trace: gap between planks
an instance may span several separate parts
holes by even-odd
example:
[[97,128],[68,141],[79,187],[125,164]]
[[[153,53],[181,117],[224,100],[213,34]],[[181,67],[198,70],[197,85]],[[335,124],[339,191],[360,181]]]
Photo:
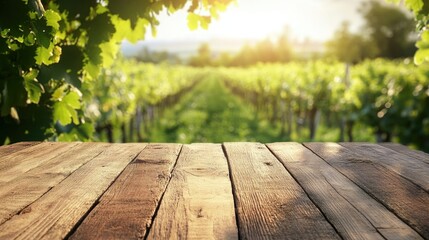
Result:
[[220,144],[192,144],[184,146],[173,171],[172,176],[149,233],[147,239],[236,239],[238,238],[233,198],[227,163]]
[[305,146],[361,188],[371,196],[391,211],[403,221],[410,226],[424,238],[429,238],[429,210],[427,206],[429,206],[429,196],[427,192],[417,185],[397,173],[386,168],[379,163],[359,154],[359,152],[355,152],[336,143],[304,143]]
[[429,193],[429,165],[422,161],[382,146],[381,145],[365,143],[339,143],[344,147],[358,154],[369,161],[376,163],[398,174],[412,182],[420,187]]
[[[153,164],[154,158],[149,157],[142,153],[131,163],[124,164],[122,169],[110,183],[107,187],[101,187],[106,189],[94,200],[86,200],[87,203],[93,201],[92,204],[81,217],[83,216],[83,222],[74,220],[78,216],[65,217],[57,219],[59,223],[46,222],[47,226],[55,231],[54,233],[47,232],[43,229],[36,229],[38,228],[30,225],[30,229],[37,230],[37,234],[30,234],[31,230],[23,235],[15,235],[19,238],[24,236],[41,237],[52,237],[69,236],[70,232],[65,235],[63,234],[67,231],[59,229],[58,224],[63,224],[69,229],[73,229],[73,226],[76,226],[76,230],[70,238],[81,239],[81,235],[77,235],[84,230],[87,223],[87,231],[91,231],[96,232],[94,226],[89,224],[92,215],[97,216],[97,213],[101,213],[103,203],[107,203],[107,206],[115,205],[114,197],[122,193],[117,188],[123,188],[126,181],[131,181],[130,179],[137,179],[140,174],[136,174],[138,167],[133,165],[152,165],[157,166],[165,164],[166,168],[166,173],[173,171],[173,177],[170,181],[164,184],[164,188],[160,187],[158,193],[153,195],[161,196],[155,199],[155,208],[152,207],[151,219],[145,224],[137,221],[139,230],[133,232],[138,234],[133,236],[153,238],[158,238],[168,236],[180,236],[172,231],[165,233],[161,232],[169,223],[174,225],[183,222],[182,217],[172,217],[168,214],[176,203],[180,206],[184,206],[181,211],[185,213],[185,220],[192,220],[196,215],[196,219],[203,218],[208,218],[202,226],[192,225],[186,232],[188,238],[201,236],[195,233],[195,229],[205,229],[204,231],[213,231],[214,236],[221,236],[222,230],[235,225],[235,230],[230,231],[231,238],[234,239],[239,236],[243,239],[256,236],[247,234],[245,229],[250,227],[242,222],[246,221],[243,211],[238,211],[242,206],[243,195],[250,194],[245,192],[255,186],[243,186],[238,182],[243,181],[233,176],[242,170],[240,165],[249,166],[256,172],[260,174],[261,169],[254,168],[268,168],[274,166],[280,165],[283,170],[278,170],[284,172],[292,174],[293,179],[292,184],[297,184],[302,190],[306,196],[310,197],[310,202],[312,202],[322,214],[322,218],[326,217],[335,228],[342,238],[349,239],[360,236],[374,236],[371,226],[387,239],[403,238],[412,239],[418,239],[420,236],[388,210],[389,209],[409,223],[424,236],[427,237],[426,233],[425,225],[421,225],[421,219],[414,220],[410,219],[409,213],[402,209],[401,205],[394,201],[385,198],[385,193],[374,187],[369,187],[364,183],[369,179],[361,179],[366,176],[357,173],[352,167],[358,165],[370,166],[367,158],[363,159],[356,156],[345,154],[343,148],[338,147],[340,155],[345,159],[337,159],[322,151],[314,154],[315,150],[311,148],[312,144],[306,144],[307,147],[314,152],[304,154],[306,158],[292,157],[290,153],[282,153],[282,149],[273,150],[276,144],[269,144],[265,146],[261,144],[253,143],[227,143],[222,146],[217,144],[215,158],[224,158],[223,163],[226,168],[226,177],[228,180],[230,192],[227,196],[231,199],[227,201],[231,204],[232,201],[232,213],[230,210],[228,216],[229,221],[222,226],[218,232],[211,230],[213,222],[215,222],[215,218],[210,218],[210,213],[214,210],[209,207],[203,207],[199,208],[190,205],[191,199],[184,197],[185,193],[190,189],[194,188],[193,184],[198,183],[206,178],[206,174],[215,171],[210,169],[210,166],[197,167],[192,161],[188,159],[189,155],[196,154],[196,158],[203,159],[207,159],[211,160],[212,155],[207,153],[206,151],[198,150],[198,147],[212,145],[208,144],[202,144],[198,146],[198,144],[187,145],[187,147],[196,149],[184,151],[184,159],[180,160],[184,165],[176,165],[176,167],[167,161],[157,161],[161,164]],[[23,173],[28,174],[29,178],[19,175],[18,177],[6,180],[13,183],[27,182],[31,188],[31,177],[42,176],[48,171],[43,172],[43,167],[50,166],[55,167],[52,164],[59,160],[62,155],[57,155],[44,162],[27,168]],[[341,220],[338,211],[342,207],[342,212],[346,211],[349,215],[353,215],[353,220],[356,225],[366,226],[361,229],[369,229],[361,233],[357,233],[349,230],[354,228],[350,223],[345,220]],[[71,169],[62,171],[56,172],[52,178],[48,177],[53,185],[57,183],[64,185],[62,181],[68,181],[67,176],[72,175],[76,175]],[[30,206],[32,205],[46,209],[46,206],[50,206],[54,203],[46,200],[52,193],[49,191],[34,201]],[[234,144],[243,145],[243,154],[249,157],[250,162],[243,162],[239,159],[237,164],[237,153],[234,153]],[[21,215],[17,215],[11,220],[15,221],[15,224],[25,222],[33,224],[42,224],[42,222],[34,220],[28,221],[19,217],[15,217]],[[320,233],[315,233],[308,235],[307,231],[304,230],[299,237],[292,234],[287,236],[299,238],[313,237]],[[184,184],[186,190],[179,191],[179,197],[175,196],[176,190],[170,190],[170,183],[173,189],[175,185],[180,186]],[[328,203],[322,202],[328,198],[336,199],[341,203],[340,206],[333,206]],[[254,188],[252,189],[263,193],[277,191],[269,186],[266,188]],[[26,210],[22,211],[22,215],[26,215],[32,217],[35,210],[30,207]],[[261,228],[266,228],[268,234],[262,236],[269,236],[274,237],[277,235],[268,235],[273,233],[271,226],[262,225]],[[36,147],[29,146],[24,149],[11,153],[17,156],[23,156],[21,152],[27,149],[36,149]],[[5,228],[3,223],[0,227],[0,238],[5,236],[3,231],[9,231],[10,235],[10,228]],[[374,167],[377,171],[383,173],[381,176],[383,177],[387,169]],[[303,151],[300,144],[293,146],[299,149],[293,151]],[[106,235],[94,235],[104,239],[112,233],[110,233]],[[163,206],[164,201],[169,201],[174,204]],[[174,162],[178,164],[177,155],[182,158],[181,154],[177,154],[175,158]],[[390,170],[397,176],[402,175],[390,168]],[[302,164],[298,162],[307,162],[313,167],[309,168],[307,164]],[[111,217],[113,215],[109,212],[105,212],[105,216]],[[71,150],[78,150],[84,145],[80,145]],[[118,219],[115,221],[123,224],[124,220]],[[362,197],[365,201],[361,202],[355,202]],[[328,149],[333,146],[328,144],[324,147]],[[99,203],[92,210],[92,208],[99,199]],[[374,211],[370,209],[364,209],[370,205]],[[97,239],[92,235],[87,235],[92,237],[87,239]],[[73,155],[70,151],[64,156]],[[376,170],[369,167],[371,173]],[[250,199],[253,201],[259,201],[262,199]],[[142,225],[146,230],[141,232]],[[85,166],[77,167],[77,171]],[[43,187],[42,190],[38,190],[39,194],[43,192]],[[308,219],[301,220],[308,223]],[[271,204],[267,201],[262,204]],[[52,210],[48,207],[47,213]],[[156,221],[160,223],[155,227]],[[66,178],[66,180],[61,180],[61,177]],[[386,222],[381,222],[383,217]],[[191,209],[197,208],[197,212]],[[205,213],[202,209],[204,209],[208,209]],[[323,228],[317,230],[326,231]],[[247,150],[251,153],[246,155]],[[323,182],[316,181],[318,178]],[[321,192],[320,188],[326,190]],[[116,207],[122,209],[118,204]],[[418,215],[417,218],[422,217],[422,215]],[[179,167],[176,175],[176,168]],[[267,146],[272,152],[267,150]],[[111,152],[115,155],[115,150]],[[148,229],[148,225],[153,227]],[[275,163],[274,158],[279,164]],[[2,161],[0,156],[0,165]],[[322,156],[320,159],[317,155]],[[21,164],[26,163],[24,160]],[[166,194],[170,191],[173,193]],[[164,199],[159,203],[161,198]],[[191,167],[187,166],[191,163]],[[284,233],[281,237],[285,237]],[[400,181],[400,183],[407,184],[405,183]],[[257,233],[257,230],[252,230]],[[217,155],[219,152],[221,155]],[[184,179],[187,181],[182,181]],[[177,209],[172,210],[177,211]]]
[[107,149],[90,161],[75,171],[68,177],[30,205],[23,210],[20,215],[14,215],[11,219],[0,225],[0,239],[39,239],[43,238],[48,239],[62,239],[66,237],[74,227],[93,205],[100,196],[104,193],[114,180],[122,171],[147,144],[111,144]]
[[359,187],[327,163],[301,144],[295,143],[274,143],[267,145],[273,153],[284,165],[310,197],[321,210],[338,231],[344,239],[396,239],[399,237],[403,239],[421,239],[418,233],[403,222],[385,207],[370,196]]
[[340,239],[336,231],[310,199],[301,187],[294,179],[274,155],[269,151],[265,145],[258,143],[224,143],[224,147],[230,167],[230,171],[232,181],[234,188],[238,222],[238,228],[240,233],[240,237],[244,239],[258,239],[262,238],[275,239]]
[[[98,143],[86,143],[78,146],[72,151],[68,151],[61,155],[56,156],[34,168],[28,171],[25,175],[19,176],[6,184],[0,185],[0,202],[2,203],[0,207],[0,224],[6,221],[26,207],[38,199],[51,189],[62,181],[80,167],[90,161],[95,157],[102,153],[108,146],[108,144]],[[73,159],[73,161],[67,160],[69,159]]]
[[71,235],[70,239],[141,239],[145,237],[155,215],[159,204],[165,191],[171,176],[171,172],[175,165],[182,147],[182,144],[149,144],[125,169],[103,195],[100,199],[98,204],[88,215],[77,228],[75,232]]
[[2,157],[8,155],[12,153],[17,152],[24,149],[41,143],[42,142],[18,142],[20,143],[15,143],[10,145],[6,145],[0,146],[0,157]]

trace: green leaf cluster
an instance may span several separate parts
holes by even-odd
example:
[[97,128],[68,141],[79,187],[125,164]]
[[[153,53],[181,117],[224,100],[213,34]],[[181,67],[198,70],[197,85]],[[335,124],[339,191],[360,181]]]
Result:
[[[90,124],[84,110],[91,98],[92,90],[91,85],[95,84],[103,68],[109,68],[113,63],[119,49],[118,44],[125,39],[136,41],[144,38],[147,28],[151,28],[154,34],[159,23],[157,19],[162,10],[171,13],[186,7],[190,14],[198,14],[205,17],[197,18],[201,27],[207,27],[211,17],[217,17],[219,11],[223,10],[233,0],[157,0],[111,0],[107,1],[87,0],[53,0],[49,1],[33,0],[2,0],[0,14],[0,128],[9,130],[0,132],[0,143],[26,140],[60,139],[91,138],[90,127],[78,127],[84,124]],[[65,137],[75,128],[79,128],[79,134],[74,131],[73,137]]]
[[[418,49],[414,57],[414,62],[419,65],[423,63],[429,62],[429,2],[425,0],[404,0],[405,6],[412,11],[415,17],[417,30],[419,30],[421,35],[420,39],[416,45]],[[388,0],[388,1],[397,3],[401,2],[398,0]]]
[[[410,60],[398,61],[376,59],[365,61],[346,69],[345,65],[337,62],[322,61],[306,62],[292,62],[285,64],[262,64],[247,68],[226,68],[222,70],[225,85],[229,87],[231,91],[253,104],[263,117],[276,121],[285,122],[286,118],[290,126],[295,122],[295,130],[303,127],[303,118],[308,125],[311,112],[318,112],[324,118],[336,119],[336,125],[341,126],[341,120],[353,123],[363,124],[373,129],[375,135],[385,136],[383,140],[392,140],[393,136],[403,144],[412,144],[429,152],[429,97],[429,69],[427,65],[415,66]],[[345,77],[347,70],[350,77]]]

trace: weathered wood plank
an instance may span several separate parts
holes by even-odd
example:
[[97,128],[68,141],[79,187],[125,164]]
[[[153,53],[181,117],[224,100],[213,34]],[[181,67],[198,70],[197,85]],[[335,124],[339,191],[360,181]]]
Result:
[[332,143],[305,143],[304,145],[315,153],[351,180],[376,199],[383,203],[388,209],[392,211],[424,237],[429,239],[429,194],[423,189],[406,179],[380,165],[377,162],[369,160],[338,144]]
[[153,216],[168,182],[173,168],[181,148],[181,144],[150,144],[143,150],[131,164],[130,163],[119,177],[109,188],[100,200],[98,205],[94,208],[77,229],[70,239],[142,239],[146,234],[147,229],[151,225]]
[[22,175],[26,172],[44,163],[49,161],[53,158],[62,154],[63,154],[81,143],[76,142],[74,143],[44,142],[34,146],[28,147],[19,151],[5,156],[0,158],[0,184],[3,183],[8,182]]
[[107,148],[108,144],[96,143],[82,143],[71,150],[61,155],[55,157],[22,175],[7,183],[0,184],[0,224],[7,220],[40,197],[68,176],[74,171],[93,158],[98,155]]
[[81,167],[60,183],[36,201],[21,211],[19,215],[15,215],[11,219],[0,225],[0,239],[63,239],[96,202],[96,201],[128,164],[147,144],[112,144],[109,148],[89,162]]
[[224,145],[230,167],[238,215],[240,237],[244,239],[339,239],[338,235],[316,206],[311,201],[303,190],[299,185],[276,158],[264,145],[257,143],[225,143]]
[[6,145],[0,146],[0,157],[6,156],[7,155],[21,150],[38,144],[42,142],[18,142],[20,143],[15,143],[10,145]]
[[418,185],[427,191],[429,191],[429,165],[424,163],[421,161],[411,157],[402,154],[390,149],[381,146],[376,144],[366,143],[339,143],[343,146],[360,155],[370,161],[376,162],[392,171],[393,171],[409,180]]
[[393,143],[379,143],[379,145],[390,149],[396,151],[405,155],[410,156],[414,158],[422,161],[428,164],[429,164],[429,154],[421,151],[408,148],[408,147],[401,144]]
[[384,239],[397,239],[399,235],[403,239],[421,239],[420,235],[403,222],[381,204],[367,194],[360,188],[347,178],[331,166],[302,145],[297,143],[276,143],[267,145],[271,150],[283,163],[290,172],[333,225],[344,239]]
[[148,239],[237,239],[238,237],[231,184],[229,177],[228,170],[227,161],[224,155],[220,144],[191,144],[193,145],[184,145],[171,179],[149,233]]

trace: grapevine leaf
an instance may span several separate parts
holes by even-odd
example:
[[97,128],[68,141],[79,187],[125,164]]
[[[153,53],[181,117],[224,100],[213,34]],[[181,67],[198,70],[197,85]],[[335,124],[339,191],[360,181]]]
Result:
[[70,132],[62,133],[58,138],[59,141],[76,141],[81,140],[79,141],[86,140],[91,140],[94,129],[93,125],[89,123],[84,123],[73,127]]
[[89,61],[92,62],[97,65],[101,65],[102,61],[101,53],[102,51],[99,45],[97,44],[93,44],[95,45],[88,45],[85,50],[86,50],[86,52],[89,57]]
[[63,85],[59,87],[58,87],[54,92],[51,97],[52,100],[57,101],[61,99],[62,99],[63,96],[66,89],[67,89],[67,85]]
[[90,79],[96,79],[98,76],[101,70],[101,66],[93,63],[91,62],[87,62],[84,68],[84,69],[89,75]]
[[39,83],[37,81],[31,80],[26,80],[25,83],[25,87],[28,93],[28,97],[30,101],[37,104],[38,102],[39,104],[40,98],[41,96],[44,91],[43,86]]
[[405,0],[406,7],[410,9],[414,12],[417,13],[423,8],[424,4],[423,0],[407,0],[406,2]]
[[117,55],[117,53],[119,49],[118,44],[117,44],[114,42],[108,42],[100,44],[101,54],[102,59],[103,63],[103,67],[107,68],[112,65]]
[[429,49],[418,49],[414,57],[414,61],[416,65],[419,65],[429,60]]
[[84,123],[75,128],[78,135],[79,136],[78,139],[83,139],[90,140],[92,136],[92,134],[95,130],[93,124],[88,123]]
[[122,41],[128,34],[131,31],[130,22],[129,20],[124,20],[120,18],[117,16],[112,16],[111,20],[115,28],[115,30],[112,40],[118,42]]
[[46,19],[46,25],[51,27],[56,30],[60,29],[59,28],[59,23],[58,23],[61,19],[60,15],[56,12],[52,10],[46,10],[45,15],[44,15]]
[[58,121],[59,123],[63,125],[67,125],[71,123],[71,116],[69,107],[63,102],[56,102],[54,105],[54,109],[53,113],[54,121]]
[[417,52],[415,54],[414,58],[414,62],[418,65],[422,64],[424,62],[429,60],[429,31],[424,31],[422,34],[421,39],[418,41],[416,45],[418,48]]
[[79,1],[78,3],[74,0],[61,0],[60,5],[59,3],[59,8],[63,13],[64,11],[68,12],[68,17],[78,19],[76,18],[84,19],[89,16],[90,12],[90,9],[95,7],[97,5],[97,1],[95,0],[91,0]]
[[200,24],[202,28],[207,30],[211,21],[211,18],[208,16],[201,16],[200,19]]
[[79,109],[81,106],[79,99],[80,99],[79,95],[75,92],[72,91],[67,94],[62,100],[63,101],[56,102],[54,105],[54,110],[53,114],[54,118],[54,121],[58,121],[61,125],[67,125],[73,122],[75,124],[79,124],[79,120],[77,114],[76,109]]
[[33,103],[39,103],[40,98],[44,90],[43,86],[38,82],[36,78],[38,74],[38,70],[33,69],[28,73],[24,76],[24,82],[25,88],[28,94],[28,99]]
[[44,47],[47,48],[51,45],[51,41],[53,37],[52,34],[53,27],[47,25],[47,21],[44,19],[38,19],[33,21],[34,27],[34,29],[33,29],[36,34],[36,39],[39,44]]
[[36,60],[36,64],[38,65],[42,65],[43,64],[48,65],[51,63],[49,59],[50,59],[51,55],[51,47],[46,48],[43,46],[41,46],[36,49],[36,54],[34,58]]
[[177,1],[172,1],[172,4],[175,10],[182,8],[183,8],[184,4],[185,6],[186,0],[175,0]]
[[88,44],[93,45],[97,45],[104,42],[109,41],[115,31],[115,28],[108,13],[104,13],[96,16],[93,20],[89,22],[87,27],[88,29]]
[[196,30],[198,28],[199,16],[196,14],[192,13],[188,13],[187,19],[188,23],[188,28],[191,30]]
[[110,0],[108,6],[109,9],[112,14],[117,15],[121,18],[124,19],[129,19],[131,23],[131,27],[133,27],[137,24],[139,17],[147,17],[147,12],[148,14],[149,10],[154,10],[152,5],[152,1],[130,0]]
[[102,58],[101,54],[102,54],[101,44],[109,41],[115,31],[115,27],[111,20],[110,16],[106,13],[102,13],[104,14],[99,15],[92,20],[88,25],[88,38],[89,38],[86,50],[90,59],[90,61],[98,65],[102,63]]
[[118,21],[115,23],[115,27],[117,31],[114,35],[114,40],[118,41],[118,40],[122,41],[125,38],[132,43],[136,43],[137,41],[143,39],[146,34],[146,29],[150,23],[147,19],[139,19],[137,23],[136,24],[135,28],[131,29],[131,27],[129,21],[122,20]]
[[192,3],[188,10],[188,12],[194,12],[199,6],[199,0],[192,0]]
[[83,66],[83,61],[84,57],[82,52],[79,47],[75,46],[63,46],[61,52],[60,62],[53,64],[41,68],[40,77],[40,82],[46,82],[52,79],[57,80],[64,80],[69,83],[78,88],[82,87],[81,86],[81,81],[79,77],[80,72]]
[[153,37],[156,37],[157,36],[157,32],[156,25],[155,24],[151,24],[151,32]]
[[82,69],[83,65],[83,61],[84,57],[82,51],[76,46],[66,46],[62,48],[62,51],[60,60],[58,64],[58,71],[64,71],[68,74],[65,76],[65,80],[69,83],[78,88],[82,87],[81,86],[81,81],[79,78],[79,71]]
[[64,102],[68,105],[74,109],[79,109],[81,107],[80,98],[78,94],[74,91],[72,91],[66,95],[62,100]]

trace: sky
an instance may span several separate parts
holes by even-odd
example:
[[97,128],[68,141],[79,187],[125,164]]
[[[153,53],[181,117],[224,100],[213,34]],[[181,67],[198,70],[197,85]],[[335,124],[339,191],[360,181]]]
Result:
[[364,0],[237,0],[237,3],[230,5],[226,11],[221,13],[219,19],[213,21],[208,30],[199,29],[195,31],[191,31],[187,28],[186,15],[186,10],[177,12],[169,16],[163,14],[159,16],[160,23],[156,38],[153,38],[150,33],[146,37],[146,41],[174,41],[224,39],[242,39],[257,40],[272,36],[279,35],[286,27],[293,38],[300,40],[309,38],[315,41],[324,41],[330,38],[343,21],[349,21],[351,24],[351,29],[356,30],[361,26],[363,22],[357,10]]

